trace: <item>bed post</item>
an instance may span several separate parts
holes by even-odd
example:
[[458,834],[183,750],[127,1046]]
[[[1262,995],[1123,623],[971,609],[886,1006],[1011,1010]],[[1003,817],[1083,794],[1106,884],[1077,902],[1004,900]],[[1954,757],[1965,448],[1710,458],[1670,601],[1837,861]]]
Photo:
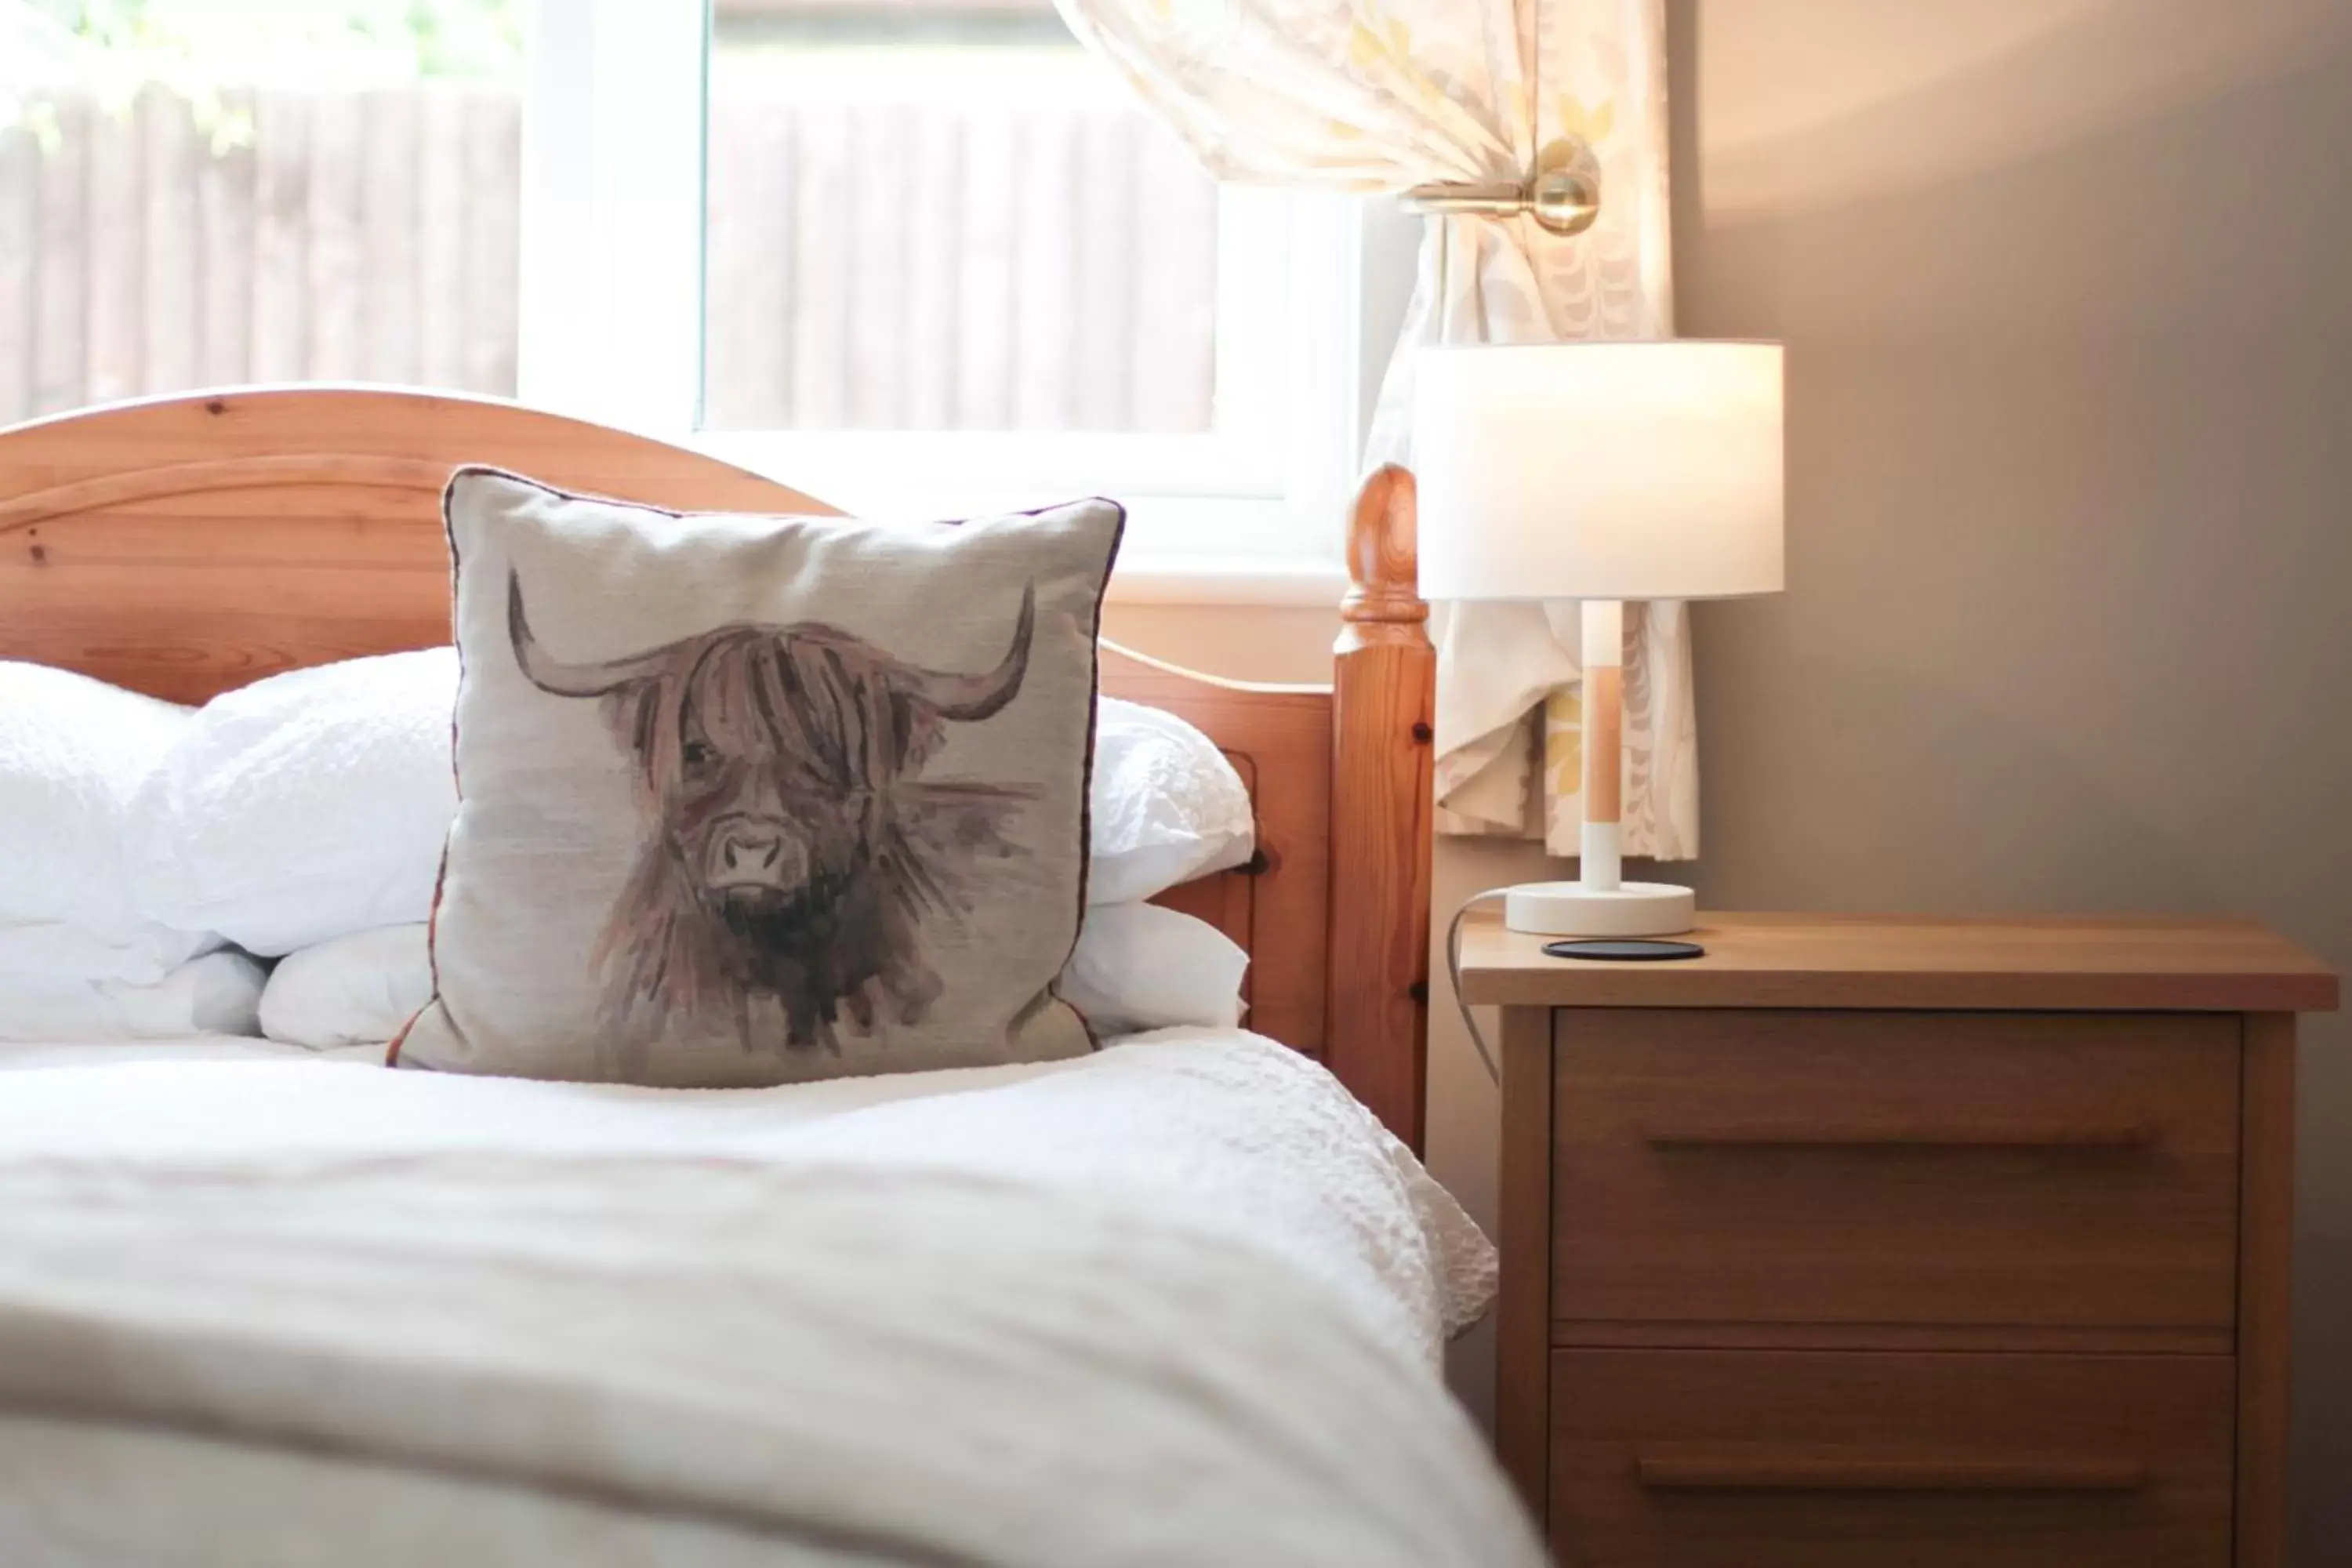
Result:
[[1388,464],[1369,476],[1356,500],[1346,550],[1350,580],[1335,648],[1326,1066],[1417,1153],[1423,1144],[1431,885],[1432,783],[1435,653],[1424,628],[1429,610],[1417,593],[1415,481],[1405,468]]

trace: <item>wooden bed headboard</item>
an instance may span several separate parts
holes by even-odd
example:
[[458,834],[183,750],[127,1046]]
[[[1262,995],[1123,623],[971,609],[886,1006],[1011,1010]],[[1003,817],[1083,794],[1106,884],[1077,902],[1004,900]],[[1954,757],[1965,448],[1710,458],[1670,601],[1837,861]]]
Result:
[[[236,389],[112,405],[0,429],[0,657],[64,667],[155,696],[190,703],[287,668],[449,642],[450,570],[437,499],[451,468],[489,463],[570,489],[681,510],[832,513],[836,509],[775,482],[690,450],[505,402],[386,389]],[[1179,888],[1161,900],[1213,921],[1250,952],[1251,1026],[1319,1058],[1400,1136],[1420,1148],[1424,1086],[1433,657],[1416,591],[1411,477],[1393,468],[1372,476],[1358,502],[1331,687],[1270,687],[1220,680],[1104,645],[1102,689],[1177,712],[1217,740],[1252,785],[1261,850],[1251,868]]]

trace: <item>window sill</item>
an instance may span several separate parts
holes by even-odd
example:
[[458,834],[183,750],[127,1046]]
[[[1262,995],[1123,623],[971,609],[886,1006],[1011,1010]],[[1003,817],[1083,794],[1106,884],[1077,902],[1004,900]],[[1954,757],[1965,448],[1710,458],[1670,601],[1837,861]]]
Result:
[[[1105,486],[1095,491],[1121,499],[1128,515],[1122,551],[1106,592],[1108,603],[1337,608],[1349,583],[1333,544],[1326,554],[1310,508],[1264,496],[1138,494],[1123,487]],[[754,454],[706,439],[697,445],[869,520],[908,521],[991,515],[1056,504],[1091,492],[1082,485],[1034,489],[938,489],[873,478],[920,468],[919,464],[867,462],[862,482],[831,473],[811,478],[782,464],[746,459]]]
[[1144,553],[1122,558],[1114,570],[1107,590],[1106,600],[1111,604],[1324,608],[1336,612],[1348,584],[1344,572],[1337,563],[1313,560]]

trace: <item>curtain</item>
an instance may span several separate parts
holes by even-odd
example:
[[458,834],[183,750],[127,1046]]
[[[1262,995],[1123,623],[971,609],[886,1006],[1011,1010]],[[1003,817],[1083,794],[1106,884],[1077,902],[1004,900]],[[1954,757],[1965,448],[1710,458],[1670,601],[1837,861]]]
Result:
[[[1526,218],[1430,217],[1415,292],[1367,445],[1370,463],[1412,460],[1406,417],[1414,350],[1423,344],[1659,337],[1671,334],[1663,0],[1056,0],[1071,28],[1182,136],[1221,179],[1377,194],[1424,184],[1506,182],[1570,159],[1597,164],[1602,193],[1600,219],[1582,236],[1555,238]],[[1447,832],[1519,834],[1537,822],[1552,853],[1575,854],[1580,828],[1580,642],[1575,605],[1459,605],[1448,607],[1440,641],[1436,737],[1439,826]],[[1696,854],[1696,748],[1685,606],[1664,603],[1626,608],[1624,832],[1627,853],[1673,858]]]

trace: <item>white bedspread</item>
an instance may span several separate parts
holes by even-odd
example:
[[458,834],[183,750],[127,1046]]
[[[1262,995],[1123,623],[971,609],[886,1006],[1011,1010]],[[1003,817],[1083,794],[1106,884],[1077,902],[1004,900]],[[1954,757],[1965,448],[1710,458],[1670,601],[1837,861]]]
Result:
[[1238,1032],[1161,1031],[1075,1062],[746,1091],[692,1092],[444,1078],[311,1059],[79,1063],[0,1074],[0,1562],[280,1563],[1528,1563],[1542,1559],[1490,1460],[1435,1375],[1436,1345],[1491,1294],[1493,1254],[1456,1207],[1326,1074],[1280,1047]]
[[252,1036],[209,1034],[205,1035],[98,1041],[0,1040],[0,1072],[35,1068],[101,1067],[136,1062],[256,1061],[303,1061],[344,1060],[381,1066],[386,1048],[381,1045],[351,1046],[319,1051]]

